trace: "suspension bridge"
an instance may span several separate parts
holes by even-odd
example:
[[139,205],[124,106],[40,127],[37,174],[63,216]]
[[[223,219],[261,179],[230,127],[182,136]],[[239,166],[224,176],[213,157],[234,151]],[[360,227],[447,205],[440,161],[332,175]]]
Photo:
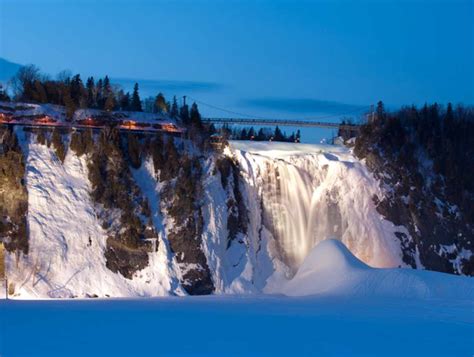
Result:
[[[343,113],[328,115],[310,119],[280,119],[264,118],[236,112],[210,104],[201,101],[191,97],[187,97],[198,103],[217,110],[230,114],[232,116],[226,117],[203,117],[202,121],[209,124],[228,125],[264,126],[276,126],[307,127],[315,127],[340,130],[344,131],[357,133],[360,129],[360,124],[346,123],[344,120],[345,116],[358,113],[367,112],[373,112],[373,106],[367,107],[358,107],[351,111]],[[183,98],[184,103],[186,103],[186,95]],[[331,121],[323,121],[320,119],[329,120]]]
[[235,124],[239,125],[274,126],[281,126],[304,127],[316,127],[333,129],[354,130],[358,130],[359,126],[358,124],[349,124],[333,122],[327,122],[304,120],[284,119],[269,119],[247,118],[202,118],[202,122],[223,125],[231,125]]

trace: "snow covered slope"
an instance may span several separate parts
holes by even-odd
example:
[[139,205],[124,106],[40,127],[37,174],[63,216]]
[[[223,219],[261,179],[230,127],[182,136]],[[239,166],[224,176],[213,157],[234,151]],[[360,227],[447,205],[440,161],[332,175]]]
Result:
[[435,272],[407,269],[383,269],[371,268],[356,258],[339,240],[326,240],[319,243],[306,258],[293,279],[278,287],[274,287],[274,291],[278,291],[291,296],[300,296],[321,294],[347,296],[368,297],[378,296],[382,297],[428,299],[465,300],[474,301],[474,279],[470,277],[464,277]]
[[167,295],[174,293],[172,281],[173,273],[168,268],[169,259],[164,246],[160,245],[158,252],[150,254],[150,265],[130,280],[107,269],[104,255],[106,236],[96,215],[89,194],[91,190],[87,172],[87,165],[84,157],[79,158],[69,151],[63,164],[58,160],[53,149],[36,143],[34,139],[24,141],[27,158],[27,171],[26,178],[28,194],[29,255],[8,254],[6,261],[9,280],[15,287],[15,296],[22,298],[46,298],[104,296],[118,297]]

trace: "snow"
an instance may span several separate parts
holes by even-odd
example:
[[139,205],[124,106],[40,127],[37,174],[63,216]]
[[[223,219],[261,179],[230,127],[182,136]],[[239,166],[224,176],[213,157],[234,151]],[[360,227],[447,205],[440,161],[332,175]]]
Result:
[[[29,208],[27,220],[29,231],[29,252],[28,256],[11,254],[6,254],[6,268],[9,281],[15,283],[15,297],[24,299],[104,296],[122,297],[168,295],[174,292],[173,276],[169,269],[169,257],[164,244],[160,245],[157,253],[150,253],[150,265],[137,273],[131,281],[109,270],[105,264],[104,252],[106,245],[106,235],[101,226],[89,194],[91,189],[88,177],[86,157],[79,158],[69,151],[63,164],[57,159],[52,148],[37,144],[33,138],[29,140],[22,139],[27,154],[26,169],[26,178]],[[89,237],[92,243],[89,247]]]
[[323,152],[334,153],[348,153],[348,150],[342,146],[331,145],[327,144],[311,144],[293,143],[279,142],[257,141],[240,141],[230,141],[231,149],[243,151],[266,156],[272,158],[285,158],[297,155],[318,154]]
[[[373,195],[382,195],[377,182],[364,166],[346,148],[324,145],[311,145],[280,143],[234,142],[224,153],[238,160],[243,178],[240,189],[249,214],[248,235],[240,234],[228,249],[227,234],[227,199],[232,193],[222,187],[220,173],[215,171],[215,160],[209,157],[204,163],[202,212],[204,227],[202,247],[208,262],[217,294],[258,294],[262,293],[295,295],[334,294],[341,296],[352,295],[397,296],[394,291],[419,298],[470,296],[451,287],[454,280],[447,281],[442,274],[418,272],[402,269],[371,269],[359,262],[378,267],[395,267],[402,265],[399,246],[393,232],[405,230],[383,219],[376,211],[372,201]],[[130,280],[106,268],[104,253],[107,237],[96,214],[98,208],[91,202],[86,157],[79,158],[69,150],[64,163],[59,162],[52,148],[37,144],[34,135],[17,131],[26,156],[26,180],[29,208],[27,220],[30,234],[29,256],[6,254],[6,269],[10,282],[15,284],[15,299],[33,299],[79,297],[142,297],[186,295],[179,283],[181,272],[168,245],[167,231],[173,224],[162,209],[160,199],[162,184],[156,181],[152,160],[147,159],[138,170],[131,171],[141,193],[149,200],[153,223],[158,234],[158,252],[149,253],[149,265]],[[276,212],[302,211],[302,221],[297,217],[287,223],[289,228],[281,240],[277,240],[262,211],[262,204],[275,204]],[[334,251],[332,261],[342,263],[335,266],[328,265],[329,253],[317,253],[318,243],[336,236],[358,259]],[[275,200],[274,186],[268,184],[277,175],[286,201]],[[450,287],[452,295],[441,293],[443,283]],[[301,259],[296,265],[287,259],[292,254]],[[464,286],[462,280],[456,280],[457,285]]]
[[259,296],[244,296],[174,297],[130,300],[110,299],[105,301],[100,299],[56,301],[0,301],[0,355],[5,356],[131,356],[170,355],[277,355],[294,356],[305,355],[328,356],[471,356],[474,352],[472,339],[474,328],[473,303],[465,301],[448,302],[440,300],[427,301],[418,299],[404,300],[377,297],[367,298],[332,296],[307,297]]
[[[270,254],[274,258],[278,256],[294,271],[298,268],[311,249],[320,241],[333,237],[343,241],[356,256],[371,266],[382,267],[396,267],[406,265],[402,262],[400,243],[394,232],[401,232],[410,237],[407,229],[384,219],[377,211],[373,201],[373,196],[382,197],[383,193],[378,182],[365,166],[346,148],[338,146],[246,141],[231,141],[231,153],[237,160],[247,186],[248,195],[253,195],[252,201],[262,202],[267,219],[275,228],[271,231],[278,236],[278,243],[271,239],[276,246]],[[255,207],[249,211],[251,221],[261,216],[260,207]]]
[[276,290],[290,296],[300,296],[321,294],[332,295],[365,297],[370,298],[376,296],[404,299],[428,299],[461,300],[474,301],[474,279],[470,277],[456,276],[442,273],[409,269],[380,269],[372,268],[360,261],[348,250],[344,244],[336,240],[325,240],[317,245],[311,252],[305,260],[294,277]]

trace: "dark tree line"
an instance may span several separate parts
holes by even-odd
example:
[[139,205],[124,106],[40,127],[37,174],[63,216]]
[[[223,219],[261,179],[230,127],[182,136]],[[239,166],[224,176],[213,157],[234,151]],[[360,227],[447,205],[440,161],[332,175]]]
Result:
[[425,105],[420,109],[414,106],[405,107],[396,112],[390,113],[385,110],[381,101],[377,107],[375,118],[369,123],[362,127],[361,135],[356,142],[355,153],[361,156],[365,156],[362,152],[364,139],[379,143],[383,147],[388,159],[410,168],[416,173],[418,166],[424,164],[419,151],[420,147],[426,155],[426,160],[432,161],[432,171],[440,177],[433,184],[442,187],[449,200],[474,217],[474,108],[461,106],[453,107],[450,102],[445,109],[437,104]]
[[142,106],[139,91],[138,84],[135,84],[132,94],[125,92],[112,84],[108,76],[101,78],[96,81],[93,77],[89,77],[84,84],[79,74],[72,76],[64,72],[58,75],[58,79],[52,79],[41,73],[36,66],[30,65],[21,68],[13,80],[13,85],[15,93],[15,100],[22,101],[40,103],[48,103],[66,106],[67,117],[71,118],[75,110],[79,108],[92,108],[110,111],[115,110],[142,111]]
[[[13,81],[13,87],[15,94],[15,100],[27,102],[56,104],[65,106],[67,117],[71,119],[75,111],[80,108],[90,108],[110,111],[114,110],[159,113],[163,113],[175,118],[180,118],[185,125],[194,127],[198,130],[202,130],[201,116],[196,103],[192,104],[190,109],[187,104],[179,105],[175,95],[170,103],[161,92],[155,97],[151,97],[144,100],[140,98],[138,83],[135,83],[132,93],[123,91],[118,85],[112,84],[108,76],[97,80],[89,76],[84,83],[79,73],[73,76],[66,72],[61,72],[55,80],[41,73],[37,67],[33,65],[21,67]],[[0,100],[6,101],[10,99],[5,91],[0,86]]]
[[300,130],[297,130],[297,133],[293,132],[288,136],[284,131],[283,133],[277,125],[273,131],[268,128],[260,128],[257,132],[253,127],[247,128],[232,128],[227,125],[224,125],[221,130],[226,138],[234,140],[243,140],[266,141],[291,142],[300,142],[301,136]]

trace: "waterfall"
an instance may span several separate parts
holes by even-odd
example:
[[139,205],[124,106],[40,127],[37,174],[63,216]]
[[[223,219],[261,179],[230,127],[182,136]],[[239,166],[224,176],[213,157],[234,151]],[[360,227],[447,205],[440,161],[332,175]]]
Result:
[[[251,142],[248,148],[244,146],[233,152],[239,163],[248,189],[255,191],[262,203],[263,224],[272,234],[277,244],[280,258],[294,273],[312,248],[320,241],[329,238],[339,239],[360,259],[372,266],[387,267],[402,265],[400,245],[395,235],[396,230],[406,233],[405,227],[396,227],[378,214],[373,203],[373,197],[382,195],[378,183],[362,164],[348,150],[332,149],[328,146],[307,152],[283,151],[272,151],[265,147],[257,147]],[[279,147],[292,144],[273,144]]]
[[307,254],[312,245],[312,241],[309,237],[308,230],[310,225],[313,184],[308,174],[297,167],[281,160],[277,160],[271,164],[267,164],[265,173],[263,176],[264,183],[262,187],[262,193],[264,212],[264,223],[268,225],[273,233],[277,236],[283,254],[291,265],[299,265]]

